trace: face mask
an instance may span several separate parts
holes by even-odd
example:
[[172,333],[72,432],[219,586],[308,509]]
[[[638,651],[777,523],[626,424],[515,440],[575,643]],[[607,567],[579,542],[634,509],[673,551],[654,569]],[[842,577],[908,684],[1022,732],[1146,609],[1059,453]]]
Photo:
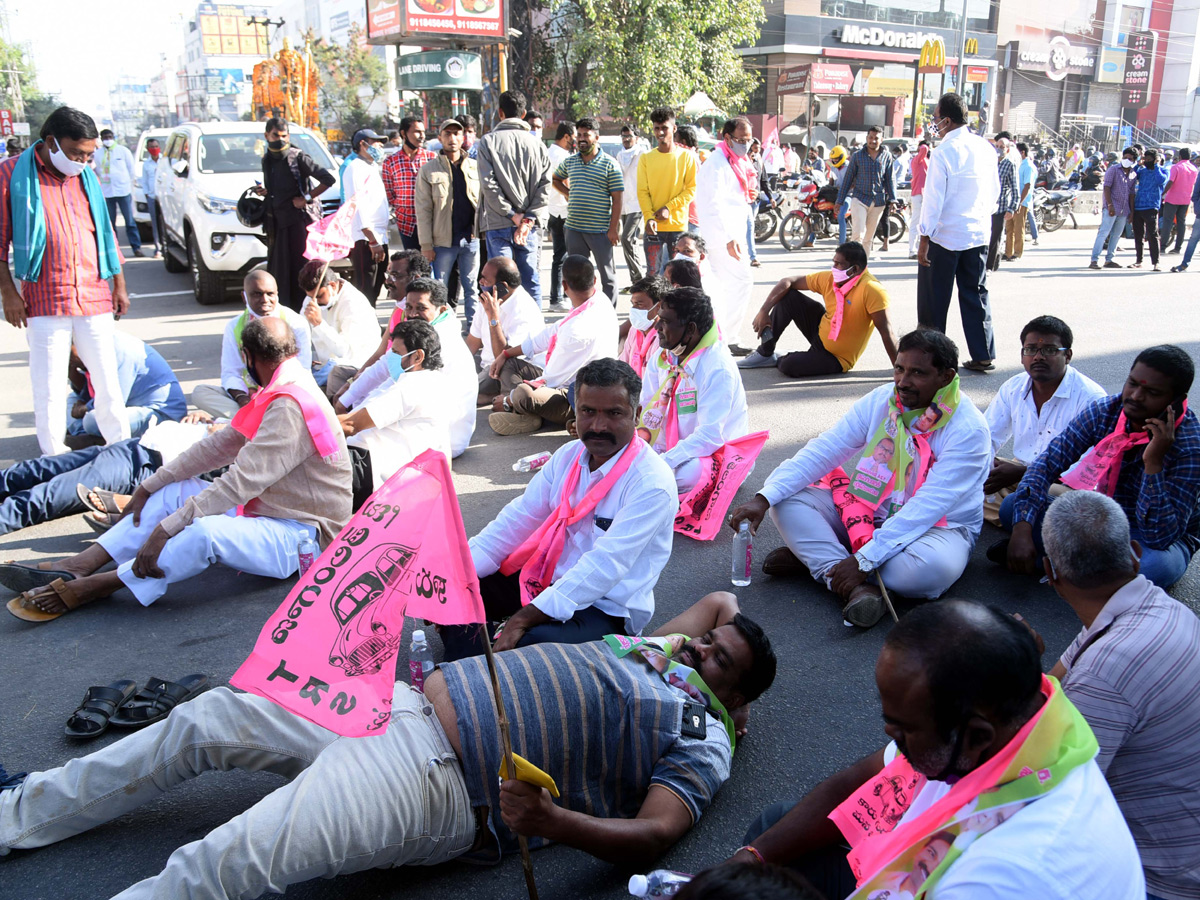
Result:
[[389,349],[385,355],[385,358],[389,373],[393,380],[398,381],[402,375],[410,371],[411,367],[404,366],[403,361],[409,356],[413,355],[416,351],[411,351],[403,355],[397,354],[393,350]]
[[530,129],[530,134],[536,139],[540,140],[542,137],[542,129]]
[[848,270],[839,269],[835,267],[832,270],[832,277],[835,283],[839,285],[843,284],[853,277]]
[[153,160],[157,160],[161,154],[161,150],[158,148],[152,148],[148,150],[149,155]]
[[373,162],[379,163],[383,160],[384,156],[382,149],[376,145],[369,145],[368,152]]
[[104,148],[109,148],[113,147],[115,143],[115,139],[105,139],[101,141]]
[[1133,167],[1133,161],[1127,158],[1123,158],[1121,161],[1122,168],[1129,169]]
[[677,252],[675,256],[671,259],[676,260],[684,260],[694,262],[698,264],[699,260],[698,258],[689,256],[682,252]]
[[263,383],[257,374],[253,366],[251,365],[247,356],[243,355],[243,362],[245,369],[251,380],[260,388],[264,386]]
[[289,146],[289,142],[281,139],[279,140],[269,141],[267,144],[269,151],[274,155],[281,155]]
[[652,321],[647,310],[642,310],[631,306],[629,314],[629,321],[632,327],[642,332],[647,332],[652,326]]
[[87,166],[88,164],[69,159],[63,152],[60,146],[55,149],[50,149],[49,153],[51,161],[55,169],[68,178],[79,176]]
[[749,152],[749,144],[742,144],[731,140],[730,142],[733,153],[739,157],[746,157]]

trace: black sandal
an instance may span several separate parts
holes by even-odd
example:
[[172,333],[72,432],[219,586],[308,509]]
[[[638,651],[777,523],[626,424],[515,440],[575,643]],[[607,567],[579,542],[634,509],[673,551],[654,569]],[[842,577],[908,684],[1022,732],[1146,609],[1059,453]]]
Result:
[[112,716],[130,700],[137,688],[136,682],[129,680],[120,680],[108,686],[93,686],[88,688],[79,707],[71,716],[65,726],[65,736],[80,739],[91,739],[99,736],[107,730]]
[[181,678],[179,683],[169,682],[159,678],[151,678],[143,689],[118,712],[111,717],[110,722],[114,727],[139,728],[162,720],[179,704],[193,698],[207,689],[209,682],[208,676],[201,674],[193,674]]

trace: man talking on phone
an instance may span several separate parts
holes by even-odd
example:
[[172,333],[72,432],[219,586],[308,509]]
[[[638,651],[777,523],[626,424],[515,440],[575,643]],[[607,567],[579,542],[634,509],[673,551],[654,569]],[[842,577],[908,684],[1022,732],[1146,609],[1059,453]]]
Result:
[[1200,423],[1187,405],[1187,395],[1194,378],[1194,362],[1184,350],[1174,345],[1160,345],[1143,350],[1135,360],[1121,393],[1091,402],[1028,468],[1016,491],[1001,503],[1000,522],[1011,534],[1004,560],[1011,571],[1039,575],[1043,550],[1041,536],[1042,519],[1050,502],[1049,488],[1059,479],[1070,489],[1100,491],[1112,497],[1127,514],[1135,546],[1140,547],[1140,574],[1164,589],[1181,579],[1200,543]]

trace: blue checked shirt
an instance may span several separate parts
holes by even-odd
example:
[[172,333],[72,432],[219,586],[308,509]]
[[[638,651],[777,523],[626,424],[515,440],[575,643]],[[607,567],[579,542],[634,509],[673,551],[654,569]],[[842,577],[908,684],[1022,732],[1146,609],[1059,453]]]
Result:
[[[1134,459],[1126,457],[1121,464],[1114,500],[1124,509],[1137,539],[1151,548],[1163,550],[1182,540],[1193,554],[1200,548],[1200,422],[1190,409],[1175,433],[1175,442],[1166,453],[1162,472],[1154,475],[1145,474],[1142,458],[1145,444],[1133,449]],[[1090,449],[1115,430],[1123,399],[1119,394],[1094,401],[1086,407],[1028,468],[1014,495],[1014,521],[1034,522],[1049,505],[1049,488]]]
[[867,206],[882,206],[895,200],[892,173],[893,158],[885,148],[881,148],[876,158],[872,158],[864,147],[855,152],[851,157],[841,181],[838,196],[838,205],[843,204],[848,195]]
[[1000,195],[996,213],[1012,213],[1016,211],[1019,197],[1014,166],[1011,160],[1006,158],[999,161],[998,172],[1000,184]]

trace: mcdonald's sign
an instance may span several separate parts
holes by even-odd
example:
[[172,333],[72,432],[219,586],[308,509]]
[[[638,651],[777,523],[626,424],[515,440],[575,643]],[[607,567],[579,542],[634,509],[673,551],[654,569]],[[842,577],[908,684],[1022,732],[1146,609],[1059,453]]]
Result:
[[979,51],[978,39],[974,38],[968,38],[965,43],[965,53],[968,55],[977,55]]
[[925,41],[920,53],[918,64],[918,72],[922,74],[940,73],[944,71],[946,63],[945,46],[941,38],[934,38]]

